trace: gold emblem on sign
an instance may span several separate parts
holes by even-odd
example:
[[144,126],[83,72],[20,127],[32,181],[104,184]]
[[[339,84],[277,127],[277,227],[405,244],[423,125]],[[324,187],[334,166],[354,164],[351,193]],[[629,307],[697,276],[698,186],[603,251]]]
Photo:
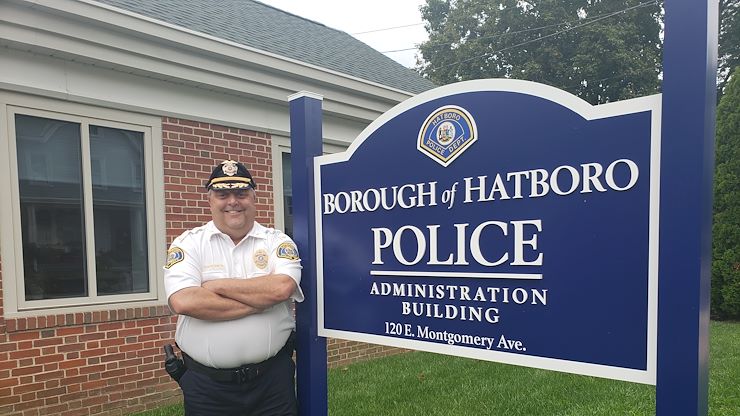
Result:
[[232,160],[227,160],[223,162],[222,163],[222,170],[225,175],[230,176],[234,176],[238,171],[237,162]]
[[260,269],[264,269],[267,267],[269,258],[268,254],[265,250],[261,249],[260,249],[255,252],[253,257],[255,265]]

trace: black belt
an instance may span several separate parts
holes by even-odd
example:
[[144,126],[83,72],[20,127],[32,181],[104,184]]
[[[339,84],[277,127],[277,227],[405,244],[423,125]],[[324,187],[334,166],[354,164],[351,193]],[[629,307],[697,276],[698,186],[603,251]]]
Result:
[[259,363],[246,365],[235,368],[223,369],[219,369],[206,366],[196,361],[183,352],[183,357],[186,368],[208,376],[214,381],[234,383],[245,383],[258,377],[269,369],[270,365],[282,356],[287,354],[292,355],[294,347],[293,335],[291,335],[287,342],[276,355],[266,360]]

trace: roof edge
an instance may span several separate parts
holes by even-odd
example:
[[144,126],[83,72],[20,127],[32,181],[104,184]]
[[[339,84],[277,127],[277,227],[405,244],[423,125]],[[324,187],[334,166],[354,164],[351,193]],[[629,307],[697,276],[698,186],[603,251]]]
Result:
[[[218,37],[159,20],[110,5],[98,2],[94,0],[76,0],[78,2],[150,23],[173,30],[230,46],[253,53],[301,66],[343,78],[380,88],[397,93],[410,96],[409,97],[416,95],[416,93],[393,87],[316,65],[270,52]],[[57,9],[54,2],[42,0],[34,0],[33,4],[42,4],[45,6]],[[279,9],[273,8],[282,12],[287,13]],[[177,40],[169,39],[173,41]]]

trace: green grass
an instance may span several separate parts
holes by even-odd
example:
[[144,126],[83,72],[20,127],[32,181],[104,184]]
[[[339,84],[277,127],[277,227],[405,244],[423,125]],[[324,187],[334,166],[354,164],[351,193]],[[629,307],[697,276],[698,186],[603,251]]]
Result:
[[136,414],[133,416],[180,416],[184,414],[184,412],[182,404],[175,404],[173,405],[169,405],[145,412]]
[[[655,389],[651,386],[548,371],[420,352],[412,352],[330,370],[328,378],[329,387],[328,402],[330,416],[439,415],[518,415],[525,416],[548,415],[576,416],[589,415],[655,415]],[[709,416],[738,416],[740,409],[740,323],[712,322],[710,328],[710,369]],[[172,406],[145,413],[140,416],[166,416],[182,414],[182,406]]]
[[609,415],[648,415],[654,412],[654,388],[642,385],[479,361],[426,353],[415,352],[383,359],[383,366],[372,362],[358,364],[330,373],[329,407],[331,415],[459,415]]
[[710,407],[709,414],[713,416],[735,416],[740,415],[740,322],[712,322],[710,326],[710,366],[709,389],[709,403]]

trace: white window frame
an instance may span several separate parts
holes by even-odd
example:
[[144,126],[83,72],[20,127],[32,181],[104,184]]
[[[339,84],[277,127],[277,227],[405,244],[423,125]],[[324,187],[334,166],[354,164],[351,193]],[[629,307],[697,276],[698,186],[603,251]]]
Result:
[[[161,121],[159,117],[9,92],[0,92],[0,194],[7,196],[0,201],[0,254],[2,258],[2,276],[3,302],[6,318],[97,310],[106,305],[113,305],[117,308],[153,306],[167,303],[164,291],[162,266],[165,261],[165,232],[163,155]],[[25,294],[21,221],[15,119],[16,114],[80,123],[82,157],[83,203],[85,225],[86,259],[88,296],[59,299],[25,300]],[[89,125],[94,125],[143,132],[144,148],[144,178],[146,213],[149,283],[149,292],[114,295],[97,295],[93,219],[92,181]]]
[[[272,133],[272,140],[273,182],[274,212],[275,217],[274,220],[275,228],[284,231],[285,229],[285,209],[284,202],[283,164],[282,159],[283,154],[291,154],[290,139],[291,138]],[[347,149],[350,143],[345,146],[323,142],[322,147],[322,154],[329,154],[343,152]]]

